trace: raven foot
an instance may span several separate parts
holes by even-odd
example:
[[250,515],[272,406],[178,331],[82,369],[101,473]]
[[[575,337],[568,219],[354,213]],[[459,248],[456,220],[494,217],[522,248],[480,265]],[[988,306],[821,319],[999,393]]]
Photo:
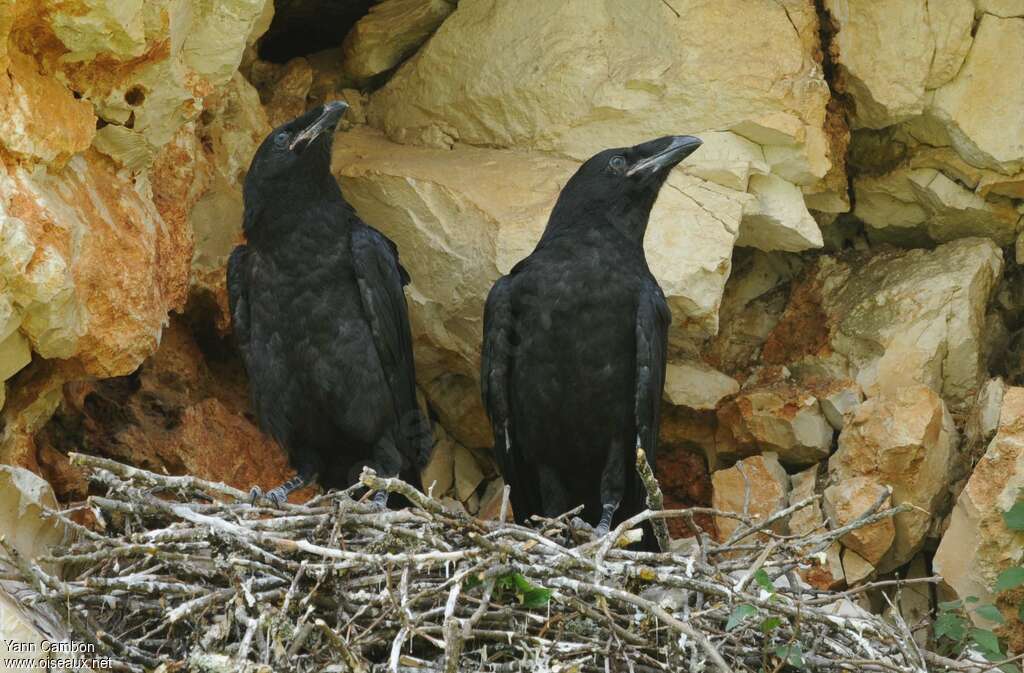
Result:
[[618,507],[618,504],[613,505],[609,504],[604,506],[602,516],[598,525],[595,530],[595,536],[601,538],[607,535],[610,530],[613,516]]
[[380,511],[386,510],[389,496],[389,492],[385,491],[379,491],[371,498],[371,506]]
[[302,475],[298,475],[265,493],[257,486],[253,486],[250,492],[250,505],[255,506],[261,501],[269,502],[274,508],[280,508],[287,500],[288,495],[294,491],[300,489],[311,481]]

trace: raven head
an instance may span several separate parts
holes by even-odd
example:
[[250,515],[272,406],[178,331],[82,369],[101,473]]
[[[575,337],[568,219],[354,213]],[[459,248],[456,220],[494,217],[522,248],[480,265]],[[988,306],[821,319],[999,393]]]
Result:
[[348,106],[344,101],[334,101],[314,108],[273,130],[264,140],[255,153],[245,179],[244,196],[246,203],[247,219],[263,208],[262,198],[276,199],[286,195],[288,191],[309,186],[319,186],[324,179],[330,176],[330,156],[334,131]]
[[553,212],[549,228],[561,229],[571,221],[583,221],[592,224],[598,221],[609,222],[634,242],[642,243],[650,212],[661,188],[673,168],[700,147],[702,142],[699,138],[684,135],[663,137],[630,147],[609,149],[599,152],[583,164],[565,186]]

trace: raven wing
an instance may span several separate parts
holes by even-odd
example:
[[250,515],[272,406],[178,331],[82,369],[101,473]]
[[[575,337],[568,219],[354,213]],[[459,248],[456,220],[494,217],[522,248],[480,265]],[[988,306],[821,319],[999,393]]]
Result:
[[227,275],[227,287],[232,328],[237,344],[245,359],[248,359],[250,336],[250,311],[248,299],[248,248],[244,245],[238,245],[232,252],[228,260]]
[[671,318],[671,313],[661,289],[653,279],[649,278],[643,284],[639,297],[636,320],[636,388],[635,392],[637,440],[646,453],[649,462],[653,468],[656,462],[660,421],[660,404],[664,384],[667,358],[667,336]]
[[531,478],[528,467],[521,464],[522,460],[515,445],[512,417],[510,379],[513,357],[512,343],[514,328],[512,305],[512,276],[521,265],[517,265],[510,275],[500,278],[491,289],[485,305],[483,342],[481,356],[481,387],[483,403],[491,423],[494,439],[494,456],[505,482],[510,486],[510,500],[514,514],[521,517],[528,512],[540,511],[540,500],[536,479]]
[[400,263],[397,248],[392,241],[370,226],[353,226],[351,233],[351,245],[354,267],[364,311],[370,325],[378,355],[388,382],[399,424],[395,440],[402,453],[419,468],[428,460],[432,444],[429,430],[417,404],[415,384],[415,372],[407,305],[403,289],[410,281],[410,277]]

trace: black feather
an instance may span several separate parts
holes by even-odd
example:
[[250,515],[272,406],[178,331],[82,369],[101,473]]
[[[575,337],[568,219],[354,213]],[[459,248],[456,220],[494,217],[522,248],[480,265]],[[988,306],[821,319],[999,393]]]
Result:
[[693,137],[668,137],[630,148],[607,150],[588,160],[564,187],[537,248],[492,287],[485,309],[481,375],[483,400],[494,431],[496,460],[511,490],[510,499],[517,519],[524,520],[534,513],[553,517],[582,503],[585,518],[595,525],[609,506],[616,511],[615,522],[644,509],[643,489],[634,468],[636,445],[641,443],[653,467],[657,454],[660,403],[664,382],[670,312],[663,295],[646,262],[642,243],[651,209],[670,169],[700,145]]
[[417,405],[410,327],[403,287],[410,279],[399,263],[396,245],[361,220],[345,200],[329,169],[334,118],[320,135],[301,134],[331,115],[331,108],[320,107],[274,130],[258,149],[246,178],[244,228],[248,242],[232,253],[227,271],[233,328],[248,372],[254,409],[261,425],[289,454],[293,465],[303,477],[317,474],[325,487],[349,486],[365,464],[387,475],[399,474],[418,484],[418,470],[431,443],[429,428]]

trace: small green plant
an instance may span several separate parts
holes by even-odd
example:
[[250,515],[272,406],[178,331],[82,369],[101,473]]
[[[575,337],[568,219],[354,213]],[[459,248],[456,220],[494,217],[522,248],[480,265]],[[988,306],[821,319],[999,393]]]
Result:
[[525,608],[540,608],[546,606],[551,599],[552,590],[533,584],[520,573],[510,573],[497,578],[495,586],[501,593],[511,596]]
[[[934,634],[940,649],[950,654],[957,654],[967,647],[973,647],[991,662],[997,662],[1007,658],[1005,650],[993,630],[969,627],[969,615],[972,613],[990,622],[1002,625],[1005,620],[1000,610],[993,604],[979,604],[979,599],[973,595],[960,600],[939,603],[939,611],[934,624]],[[1024,584],[1024,567],[1012,567],[1002,572],[997,579],[994,589],[996,593],[1012,590]],[[1003,673],[1021,673],[1019,667],[1009,662],[999,667]],[[1019,609],[1019,616],[1024,620],[1024,604]]]

